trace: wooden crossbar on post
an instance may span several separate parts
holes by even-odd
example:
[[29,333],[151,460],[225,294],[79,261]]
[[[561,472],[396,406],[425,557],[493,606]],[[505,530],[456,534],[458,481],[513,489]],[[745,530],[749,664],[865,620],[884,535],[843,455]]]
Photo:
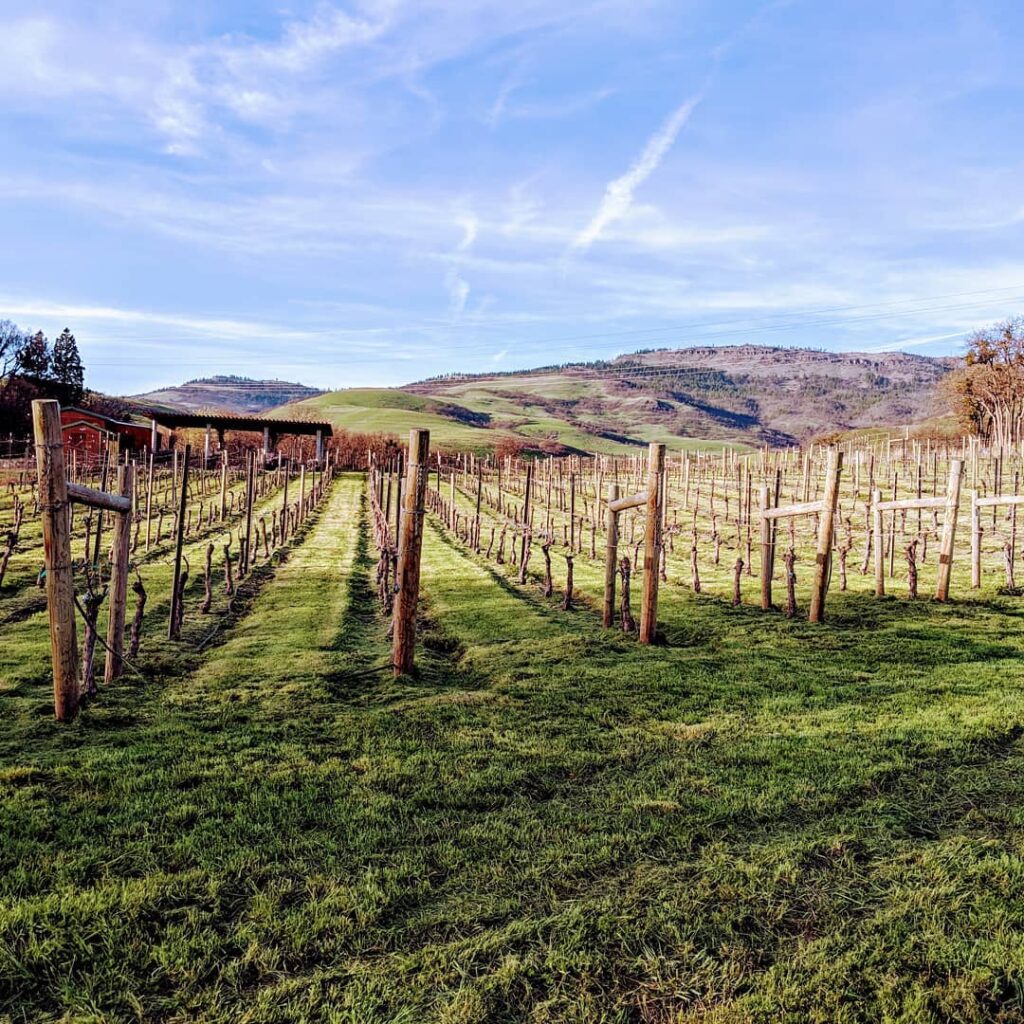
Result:
[[73,503],[78,503],[97,508],[123,514],[130,514],[132,507],[131,496],[125,497],[119,488],[119,494],[113,494],[91,488],[86,486],[68,482],[66,488],[68,499]]
[[825,483],[825,489],[819,523],[816,555],[815,576],[808,617],[809,622],[819,623],[824,620],[824,609],[829,580],[835,515],[838,502],[839,484],[843,462],[843,455],[841,450],[833,446],[829,449]]
[[81,693],[79,668],[67,485],[59,402],[52,400],[33,400],[32,408],[38,476],[38,493],[42,517],[47,601],[49,618],[55,716],[58,721],[70,721],[77,713]]
[[424,502],[428,472],[429,444],[429,431],[425,429],[413,429],[410,433],[406,480],[399,532],[399,545],[394,608],[392,661],[394,675],[412,672],[414,666],[416,623],[424,513]]
[[644,581],[639,639],[642,644],[654,643],[657,625],[657,605],[662,542],[662,512],[665,445],[660,443],[651,443],[649,447],[645,537]]

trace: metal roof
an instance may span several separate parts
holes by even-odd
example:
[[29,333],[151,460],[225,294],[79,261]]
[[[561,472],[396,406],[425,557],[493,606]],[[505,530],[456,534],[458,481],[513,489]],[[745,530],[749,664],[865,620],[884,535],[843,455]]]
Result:
[[193,413],[150,410],[146,414],[158,424],[169,427],[192,428],[202,429],[208,426],[220,430],[262,431],[267,427],[276,435],[290,434],[295,435],[315,435],[318,431],[325,437],[332,436],[332,427],[328,421],[306,421],[242,415]]

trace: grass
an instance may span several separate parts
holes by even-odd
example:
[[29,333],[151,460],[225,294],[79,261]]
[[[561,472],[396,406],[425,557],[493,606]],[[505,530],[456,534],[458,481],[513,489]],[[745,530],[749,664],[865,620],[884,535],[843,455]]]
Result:
[[463,423],[434,411],[436,403],[426,398],[391,389],[371,389],[355,388],[330,393],[284,407],[280,415],[285,415],[294,410],[326,417],[334,427],[369,433],[379,432],[406,437],[409,430],[418,427],[430,429],[433,444],[451,448],[482,451],[493,447],[502,434],[487,428]]
[[[296,410],[325,417],[337,428],[366,432],[380,432],[402,436],[415,427],[429,428],[433,445],[445,448],[481,452],[492,450],[503,437],[514,436],[530,442],[551,440],[579,452],[615,455],[635,454],[646,442],[663,441],[676,450],[716,451],[728,447],[742,451],[748,445],[704,439],[678,437],[656,423],[645,423],[642,413],[630,419],[631,444],[600,435],[609,427],[600,414],[579,417],[586,428],[567,421],[530,400],[533,395],[545,400],[604,396],[604,382],[581,382],[555,377],[498,380],[489,387],[473,384],[447,387],[431,396],[390,389],[354,388],[329,393],[281,408],[283,417]],[[490,415],[493,424],[476,425],[462,422],[445,409]],[[521,395],[516,401],[501,392],[514,387]]]
[[430,518],[424,544],[424,619],[416,677],[390,678],[386,629],[374,606],[367,512],[360,479],[347,476],[220,646],[200,655],[149,643],[150,684],[126,680],[104,691],[73,726],[59,728],[45,715],[46,669],[34,647],[20,649],[27,667],[16,693],[5,692],[0,755],[0,1012],[14,1021],[829,1021],[1024,1021],[1024,807],[1022,800],[1024,679],[1019,602],[991,591],[945,606],[833,593],[825,629],[693,594],[676,583],[681,561],[673,561],[659,616],[669,643],[648,649],[597,624],[600,566],[578,558],[579,608],[571,613],[463,550]]

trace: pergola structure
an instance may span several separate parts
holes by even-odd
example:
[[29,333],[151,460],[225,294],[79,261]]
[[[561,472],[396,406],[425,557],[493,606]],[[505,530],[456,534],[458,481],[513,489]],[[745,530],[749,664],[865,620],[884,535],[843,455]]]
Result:
[[330,422],[281,419],[267,417],[162,411],[151,413],[151,450],[156,451],[159,447],[159,427],[170,428],[205,429],[204,457],[209,458],[211,433],[215,430],[222,446],[225,432],[229,430],[263,433],[263,455],[268,455],[282,436],[313,436],[316,440],[316,460],[323,461],[323,438],[333,436]]

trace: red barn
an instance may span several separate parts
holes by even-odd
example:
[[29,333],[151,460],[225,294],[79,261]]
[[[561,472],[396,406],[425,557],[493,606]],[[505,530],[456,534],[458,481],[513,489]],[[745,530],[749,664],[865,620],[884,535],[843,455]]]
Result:
[[115,438],[119,439],[121,450],[143,450],[149,447],[151,435],[151,426],[116,420],[93,411],[70,407],[61,409],[62,436],[65,450],[79,452],[79,458],[83,457],[90,461],[99,459],[105,451],[109,441]]

